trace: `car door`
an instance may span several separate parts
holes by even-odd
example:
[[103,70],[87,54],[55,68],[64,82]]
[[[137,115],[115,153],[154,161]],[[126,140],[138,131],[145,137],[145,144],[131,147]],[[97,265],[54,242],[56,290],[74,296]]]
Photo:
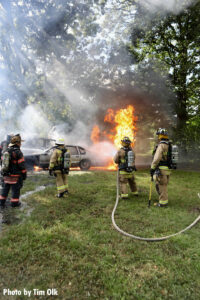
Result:
[[70,145],[67,145],[66,148],[70,151],[71,161],[71,165],[74,166],[78,166],[81,158],[78,150],[78,147]]
[[45,151],[44,152],[44,153],[40,155],[39,159],[39,163],[40,167],[45,168],[47,168],[49,166],[50,158],[52,154],[55,147],[51,147],[51,148]]

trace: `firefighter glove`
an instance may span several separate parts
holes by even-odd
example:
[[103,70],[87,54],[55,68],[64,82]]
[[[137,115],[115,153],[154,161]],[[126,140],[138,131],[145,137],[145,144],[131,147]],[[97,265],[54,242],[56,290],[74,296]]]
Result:
[[151,167],[150,172],[151,177],[153,177],[154,173],[155,173],[155,169],[152,169]]
[[51,169],[49,169],[49,175],[52,176],[53,176],[53,170]]

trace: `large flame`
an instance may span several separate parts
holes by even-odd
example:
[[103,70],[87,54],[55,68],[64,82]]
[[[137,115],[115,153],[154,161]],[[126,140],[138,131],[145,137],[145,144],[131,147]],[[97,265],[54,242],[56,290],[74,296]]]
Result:
[[[111,130],[110,128],[109,132],[105,131],[101,131],[97,125],[94,126],[92,132],[91,136],[91,140],[95,143],[96,143],[100,142],[100,138],[102,140],[108,139],[113,142],[113,143],[117,149],[121,147],[121,141],[125,136],[129,138],[132,142],[132,146],[133,146],[135,142],[136,128],[136,124],[137,118],[134,114],[135,110],[133,106],[129,104],[126,108],[115,111],[113,109],[109,108],[106,113],[104,120],[104,122],[109,123],[111,126]],[[117,167],[112,164],[114,163],[110,163],[107,167],[107,169],[114,169]]]
[[117,110],[115,115],[114,112],[111,108],[107,110],[107,114],[104,119],[105,122],[110,122],[108,123],[116,124],[115,127],[115,132],[107,135],[109,139],[113,141],[116,147],[119,148],[121,144],[121,140],[126,136],[132,141],[132,145],[134,145],[135,141],[136,127],[137,116],[134,116],[134,107],[130,104],[127,108],[118,110]]

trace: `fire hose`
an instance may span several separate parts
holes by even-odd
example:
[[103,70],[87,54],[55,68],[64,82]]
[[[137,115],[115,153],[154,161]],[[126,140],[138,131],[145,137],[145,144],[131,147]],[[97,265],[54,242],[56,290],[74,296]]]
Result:
[[[126,232],[119,228],[120,227],[116,224],[114,216],[115,216],[115,212],[117,208],[119,200],[119,170],[117,173],[117,192],[115,205],[112,212],[112,217],[111,215],[113,225],[116,230],[122,234],[126,236],[137,240],[149,242],[154,242],[163,241],[175,236],[176,236],[190,229],[197,224],[200,219],[200,215],[195,219],[193,223],[192,223],[188,226],[182,230],[176,233],[170,235],[157,238],[148,238],[137,236],[134,235]],[[198,195],[200,199],[200,195],[198,193]]]

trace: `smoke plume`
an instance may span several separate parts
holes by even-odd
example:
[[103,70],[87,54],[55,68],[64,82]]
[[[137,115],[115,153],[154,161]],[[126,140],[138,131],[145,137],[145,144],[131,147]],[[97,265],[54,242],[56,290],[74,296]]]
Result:
[[[133,23],[135,11],[134,1],[124,1],[120,3],[116,0],[108,0],[105,5],[99,6],[95,2],[91,5],[90,1],[71,1],[57,0],[52,7],[52,1],[47,0],[40,3],[36,1],[15,0],[2,2],[0,9],[1,46],[0,59],[1,97],[0,103],[1,121],[0,138],[3,139],[6,134],[20,132],[25,139],[36,136],[52,138],[64,137],[67,144],[78,144],[87,147],[91,146],[90,134],[95,124],[102,125],[102,120],[108,107],[119,107],[129,103],[136,106],[136,110],[141,120],[148,123],[148,119],[142,111],[146,110],[148,116],[148,107],[152,108],[152,99],[140,92],[143,96],[138,96],[134,82],[134,64],[125,46],[130,37],[131,27]],[[192,0],[185,1],[171,0],[166,1],[158,0],[140,0],[151,16],[152,11],[161,10],[165,13],[172,12],[177,13],[193,2]],[[166,104],[167,100],[163,98],[155,104],[158,109],[163,105],[166,113]],[[160,95],[168,95],[163,84]],[[158,78],[154,83],[158,83]],[[137,89],[142,89],[139,85]]]
[[160,0],[140,0],[141,4],[148,10],[154,12],[156,11],[160,11],[164,13],[167,12],[171,12],[175,14],[177,14],[181,11],[186,8],[190,5],[196,1],[194,0],[170,0],[166,1]]

